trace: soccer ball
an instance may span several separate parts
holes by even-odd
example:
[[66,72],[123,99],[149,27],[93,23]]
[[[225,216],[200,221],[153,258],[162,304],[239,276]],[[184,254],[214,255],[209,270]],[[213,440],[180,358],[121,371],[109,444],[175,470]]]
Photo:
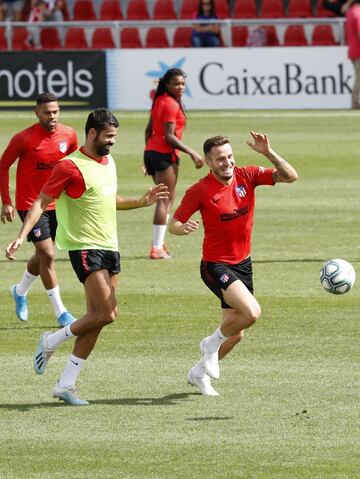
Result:
[[340,259],[333,259],[326,262],[323,266],[320,272],[320,282],[325,290],[331,293],[340,295],[346,293],[351,289],[355,282],[356,276],[355,270],[352,265],[348,262],[344,260]]

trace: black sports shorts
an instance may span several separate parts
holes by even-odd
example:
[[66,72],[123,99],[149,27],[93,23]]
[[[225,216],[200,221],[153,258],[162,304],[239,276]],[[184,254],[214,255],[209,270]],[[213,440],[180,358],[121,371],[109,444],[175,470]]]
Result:
[[[27,242],[38,242],[50,238],[54,241],[55,240],[57,225],[56,213],[55,210],[44,211],[39,220],[27,236]],[[28,211],[18,210],[18,214],[23,222],[25,218]]]
[[222,308],[232,308],[226,304],[223,297],[222,290],[226,290],[234,281],[241,280],[250,292],[253,294],[253,277],[252,262],[250,257],[237,264],[230,264],[201,261],[200,268],[201,278],[209,289],[220,299]]
[[81,250],[69,251],[69,257],[73,268],[80,282],[84,283],[90,273],[98,270],[105,269],[114,274],[118,274],[121,270],[120,263],[120,254],[118,251],[100,250],[90,249],[88,250]]
[[173,161],[173,157],[172,153],[161,153],[156,151],[150,150],[146,150],[144,153],[144,164],[149,175],[154,176],[156,171],[162,171],[166,169],[175,163],[175,164],[179,165],[179,159],[180,158],[176,157],[176,161]]

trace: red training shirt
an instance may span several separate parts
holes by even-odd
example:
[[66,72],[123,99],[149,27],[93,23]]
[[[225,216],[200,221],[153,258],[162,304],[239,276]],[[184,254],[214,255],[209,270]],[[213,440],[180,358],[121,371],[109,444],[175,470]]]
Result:
[[360,59],[360,5],[355,4],[347,11],[346,16],[346,23],[345,27],[348,46],[348,55],[349,59],[354,60]]
[[273,178],[273,169],[256,166],[247,166],[243,167],[235,167],[233,179],[230,185],[225,185],[215,178],[211,172],[187,190],[173,217],[185,224],[198,209],[201,214],[204,227],[203,256],[203,261],[237,264],[249,256],[251,249],[251,238],[255,201],[255,187],[259,185],[274,185]]
[[[71,159],[64,158],[63,160],[58,162],[54,167],[51,175],[49,179],[42,188],[42,192],[51,198],[58,199],[62,192],[65,191],[68,196],[74,199],[80,198],[86,190],[85,182],[82,174],[78,168]],[[107,156],[104,156],[99,160],[88,155],[84,151],[82,146],[79,150],[85,155],[101,164],[106,165],[108,164],[108,160]]]
[[151,112],[152,128],[152,133],[146,144],[145,151],[150,150],[162,153],[172,153],[173,162],[179,153],[179,151],[173,148],[174,147],[165,141],[165,123],[175,123],[175,135],[180,141],[184,130],[185,129],[186,119],[185,115],[178,101],[166,93],[165,93],[157,98]]
[[[12,164],[18,159],[16,178],[16,209],[28,211],[38,196],[43,186],[50,176],[54,166],[58,161],[78,148],[78,142],[76,133],[74,129],[68,126],[62,124],[58,124],[55,130],[51,132],[43,128],[38,122],[30,127],[14,135],[4,152],[0,161],[0,188],[2,204],[12,204],[11,198],[9,192],[9,170]],[[48,206],[47,210],[52,210],[56,207],[53,202]]]

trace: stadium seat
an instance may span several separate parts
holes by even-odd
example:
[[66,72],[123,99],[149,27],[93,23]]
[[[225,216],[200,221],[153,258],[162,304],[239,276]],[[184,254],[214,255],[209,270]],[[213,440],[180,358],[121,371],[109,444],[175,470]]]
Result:
[[195,17],[197,10],[197,4],[198,3],[193,0],[183,0],[180,8],[179,17],[181,19],[192,19]]
[[257,9],[255,0],[235,0],[233,15],[234,18],[241,18],[245,19],[256,18],[257,16]]
[[328,24],[319,24],[314,27],[312,34],[312,39],[311,44],[314,46],[333,46],[337,44],[333,32],[332,26]]
[[91,44],[91,48],[96,49],[105,49],[110,48],[108,49],[116,48],[116,47],[110,28],[103,27],[99,27],[94,30],[92,35]]
[[284,40],[284,46],[307,46],[308,44],[305,34],[305,31],[303,25],[290,25],[285,29]]
[[191,47],[191,40],[192,28],[190,27],[179,27],[175,30],[174,34],[173,47],[176,48],[186,48]]
[[0,50],[7,50],[7,41],[5,33],[5,29],[4,28],[0,28]]
[[122,20],[123,18],[121,7],[119,0],[103,0],[100,6],[100,15],[99,13],[100,20],[108,21],[113,20]]
[[327,17],[325,18],[331,17],[335,17],[336,15],[335,13],[330,10],[326,8],[322,5],[322,0],[317,0],[316,6],[315,9],[315,16],[320,18]]
[[96,14],[94,8],[94,6],[92,0],[76,0],[76,1],[73,8],[73,20],[76,21],[89,21],[96,20]]
[[153,18],[157,20],[172,20],[177,18],[174,6],[173,0],[156,0],[154,7]]
[[40,42],[43,49],[59,49],[62,47],[59,35],[58,29],[54,27],[45,27],[47,28],[42,28],[40,34]]
[[166,35],[166,31],[165,28],[159,27],[153,27],[148,29],[146,36],[145,44],[146,48],[169,48],[169,43]]
[[246,46],[247,42],[248,34],[248,27],[246,26],[232,26],[232,32],[231,30],[232,36],[232,45],[235,47],[242,47]]
[[150,18],[146,0],[129,0],[129,2],[127,8],[127,19],[130,20],[149,20],[149,17]]
[[281,18],[285,17],[285,12],[284,5],[282,0],[262,0],[261,12],[260,17],[263,18]]
[[289,4],[288,5],[288,17],[295,18],[305,18],[312,17],[313,15],[312,9],[311,5],[310,0],[290,0]]
[[215,10],[216,14],[219,19],[229,18],[230,16],[229,4],[227,0],[214,0]]
[[136,28],[123,28],[120,32],[120,44],[121,48],[142,48],[142,45],[140,37],[139,30]]
[[28,41],[29,35],[29,33],[26,28],[22,27],[16,27],[12,29],[12,49],[15,50],[31,50],[32,48]]
[[80,27],[69,27],[67,30],[65,35],[64,48],[69,49],[84,49],[88,48],[88,46],[86,38],[84,29]]
[[272,47],[276,47],[280,45],[280,44],[276,28],[274,25],[262,25],[262,27],[266,32],[266,46]]

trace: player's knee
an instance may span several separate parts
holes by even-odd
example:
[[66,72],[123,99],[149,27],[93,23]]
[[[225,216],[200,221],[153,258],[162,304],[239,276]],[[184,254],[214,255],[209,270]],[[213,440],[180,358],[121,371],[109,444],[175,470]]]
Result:
[[249,327],[253,325],[259,318],[261,314],[261,309],[259,305],[257,304],[253,304],[255,305],[248,306],[248,307],[244,312],[243,310],[241,314],[242,320],[246,322],[247,327]]
[[43,264],[50,264],[54,262],[55,258],[55,253],[53,249],[44,249],[38,252],[38,256],[40,260]]
[[105,311],[98,313],[98,321],[102,327],[110,324],[114,322],[118,314],[118,309],[116,305],[113,309],[106,311]]

